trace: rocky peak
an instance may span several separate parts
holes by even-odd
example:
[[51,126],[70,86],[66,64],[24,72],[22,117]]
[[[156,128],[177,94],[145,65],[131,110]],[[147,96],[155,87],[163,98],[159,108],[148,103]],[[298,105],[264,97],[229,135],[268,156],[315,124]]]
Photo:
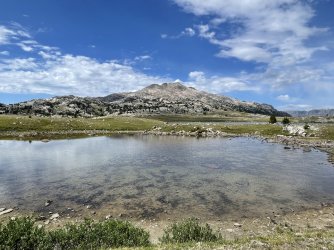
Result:
[[274,114],[280,116],[288,116],[288,114],[278,111],[268,104],[261,104],[249,102],[244,102],[225,96],[213,94],[197,90],[192,87],[188,87],[178,82],[173,83],[153,84],[143,89],[133,92],[112,94],[107,96],[98,98],[88,97],[62,96],[46,99],[35,100],[6,106],[2,112],[13,114],[36,114],[46,116],[50,115],[73,116],[99,116],[115,114],[201,114],[209,112],[232,111],[239,111],[251,113],[265,114],[269,115]]

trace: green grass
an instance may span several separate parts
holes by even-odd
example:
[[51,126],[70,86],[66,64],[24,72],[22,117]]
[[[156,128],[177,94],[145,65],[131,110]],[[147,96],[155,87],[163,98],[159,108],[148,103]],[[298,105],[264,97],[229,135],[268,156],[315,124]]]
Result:
[[191,218],[184,221],[177,223],[172,224],[170,227],[165,230],[164,234],[160,240],[163,244],[176,243],[202,242],[213,242],[221,240],[221,235],[217,233],[213,232],[213,231],[208,224],[204,225],[200,225],[196,219]]
[[31,119],[27,116],[0,115],[0,131],[14,131],[18,132],[33,131],[41,132],[64,131],[74,130],[78,131],[83,130],[97,130],[120,131],[138,131],[151,129],[153,126],[162,124],[162,122],[150,119],[129,117],[109,117],[96,119],[88,118],[61,118],[39,117],[33,116]]
[[44,227],[39,228],[31,218],[16,218],[15,220],[11,220],[5,225],[0,225],[0,249],[64,249],[93,249],[106,248],[129,247],[150,246],[149,233],[139,228],[137,228],[128,222],[114,220],[110,220],[101,222],[94,222],[91,220],[85,220],[84,222],[77,224],[69,224],[62,228],[49,231],[45,230]]
[[334,125],[325,125],[327,126],[322,126],[320,131],[319,134],[320,138],[323,139],[334,140]]
[[[118,248],[123,250],[128,249],[154,250],[163,249],[255,249],[305,249],[303,248],[319,249],[325,247],[328,249],[334,249],[334,228],[319,229],[315,229],[306,228],[302,230],[294,231],[292,228],[278,225],[275,230],[266,233],[262,235],[246,236],[240,235],[234,239],[226,240],[218,233],[213,231],[208,225],[201,225],[194,219],[190,219],[174,224],[167,228],[159,244],[152,245],[149,240],[149,233],[140,228],[135,227],[128,222],[112,220],[97,222],[90,220],[74,224],[69,224],[57,229],[47,230],[43,227],[38,227],[30,217],[23,217],[11,220],[5,224],[0,224],[0,250],[6,250],[41,249],[39,250],[58,249],[110,249]],[[255,246],[254,247],[254,241],[261,245]]]
[[212,122],[248,122],[246,121],[253,122],[267,122],[269,118],[269,117],[262,115],[256,115],[247,113],[237,112],[224,112],[217,114],[197,115],[199,114],[193,115],[187,115],[189,114],[183,115],[182,114],[176,115],[160,115],[144,116],[145,118],[163,121],[166,122],[205,122],[203,123]]
[[214,128],[220,131],[232,134],[254,134],[266,136],[272,136],[282,134],[286,134],[281,126],[273,124],[245,124],[241,125],[237,125],[219,126],[215,126]]

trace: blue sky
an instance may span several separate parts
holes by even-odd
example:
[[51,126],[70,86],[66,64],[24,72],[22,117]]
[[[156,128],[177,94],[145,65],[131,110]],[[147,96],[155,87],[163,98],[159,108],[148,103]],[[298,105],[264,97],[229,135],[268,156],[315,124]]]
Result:
[[43,98],[57,95],[102,96],[116,92],[133,91],[154,83],[181,81],[185,84],[201,90],[234,97],[243,100],[269,103],[282,110],[300,110],[316,108],[334,108],[334,19],[332,13],[334,9],[334,2],[327,0],[195,0],[147,0],[143,1],[125,0],[119,1],[97,0],[59,0],[55,1],[35,0],[26,1],[12,0],[2,0],[0,4],[0,102],[11,103],[36,98]]

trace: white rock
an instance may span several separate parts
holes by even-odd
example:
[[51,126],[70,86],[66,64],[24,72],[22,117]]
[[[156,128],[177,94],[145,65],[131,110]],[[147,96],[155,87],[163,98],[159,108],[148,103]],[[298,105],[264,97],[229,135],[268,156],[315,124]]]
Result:
[[0,208],[0,212],[2,212],[6,210],[6,208]]
[[243,224],[235,223],[234,222],[234,226],[237,227],[241,227],[242,225]]
[[51,215],[50,220],[53,220],[58,218],[59,217],[61,216],[57,213],[54,214],[52,214],[52,217]]
[[13,211],[13,209],[8,209],[6,210],[5,210],[1,212],[0,211],[0,215],[3,215],[9,213]]

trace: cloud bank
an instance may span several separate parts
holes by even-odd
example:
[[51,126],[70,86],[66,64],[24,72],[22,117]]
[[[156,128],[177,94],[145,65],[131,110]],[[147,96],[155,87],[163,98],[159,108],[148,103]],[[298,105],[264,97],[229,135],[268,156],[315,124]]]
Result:
[[[129,91],[144,87],[150,84],[171,81],[169,78],[148,75],[135,70],[129,63],[123,64],[115,60],[99,61],[93,58],[79,55],[63,54],[59,48],[43,45],[32,39],[31,35],[19,25],[12,27],[0,26],[0,45],[16,46],[28,55],[25,57],[21,57],[7,58],[9,51],[1,51],[2,59],[0,56],[0,92],[9,93],[44,93],[54,95],[64,95],[73,94],[81,96],[103,96],[115,92]],[[150,55],[142,55],[134,58],[133,61],[140,61],[152,59]]]

